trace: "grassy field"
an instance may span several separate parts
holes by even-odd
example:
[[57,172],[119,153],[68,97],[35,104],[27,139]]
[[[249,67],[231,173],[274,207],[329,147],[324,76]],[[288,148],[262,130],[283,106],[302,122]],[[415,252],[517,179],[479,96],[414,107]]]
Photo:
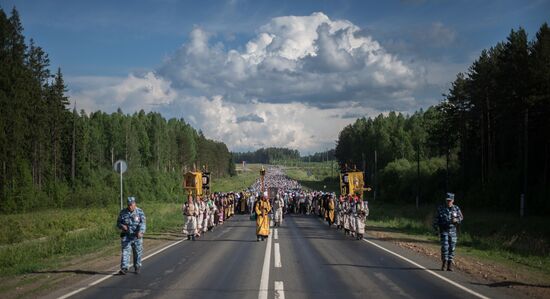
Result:
[[[471,210],[466,207],[461,207],[465,216],[465,220],[459,231],[458,253],[495,262],[513,268],[521,265],[539,273],[550,276],[550,226],[546,225],[547,220],[540,217],[533,217],[519,218],[516,214],[502,213],[496,213],[490,210]],[[371,211],[368,221],[369,227],[410,235],[437,244],[438,238],[431,226],[437,204],[421,206],[418,210],[414,205],[402,205],[385,203],[382,199],[369,203]],[[338,191],[337,171],[332,179],[327,171],[327,165],[317,163],[303,164],[286,167],[288,176],[299,181],[304,186],[317,190],[322,190],[325,185],[327,191]],[[311,170],[319,166],[320,170]]]
[[259,172],[262,165],[258,164],[247,164],[245,169],[242,168],[242,164],[236,164],[237,175],[232,177],[228,177],[216,179],[217,178],[212,178],[212,192],[241,191],[251,186],[259,177]]
[[[31,213],[7,215],[0,216],[0,225],[6,229],[0,230],[0,276],[30,273],[46,268],[54,268],[75,257],[107,247],[119,247],[118,232],[115,225],[119,207],[112,206],[103,208],[70,209],[39,211]],[[458,250],[458,254],[469,255],[493,261],[510,266],[521,265],[550,276],[550,257],[549,244],[550,228],[542,218],[530,217],[521,219],[514,215],[487,211],[472,211],[462,206],[466,219],[460,230]],[[431,225],[435,205],[423,206],[418,210],[412,205],[399,205],[385,203],[381,200],[370,203],[371,213],[368,220],[368,226],[411,235],[435,243],[437,239],[432,230]],[[138,206],[144,210],[147,216],[148,234],[179,230],[182,224],[180,207],[181,203],[138,202]],[[338,184],[336,179],[330,177],[331,170],[327,167],[328,163],[312,163],[307,165],[287,166],[286,171],[289,176],[301,182],[303,186],[316,190],[337,191]],[[239,163],[237,167],[238,176],[211,180],[213,191],[239,191],[248,187],[258,178],[261,164],[249,164],[244,171]]]
[[338,173],[339,170],[335,167],[335,163],[328,161],[330,162],[313,162],[309,163],[305,162],[297,162],[296,164],[290,165],[284,167],[286,174],[291,178],[300,182],[302,186],[308,189],[313,190],[332,192],[339,192]]
[[[1,215],[0,220],[0,226],[4,228],[0,232],[0,276],[7,276],[33,272],[48,268],[54,268],[67,261],[80,255],[94,252],[103,248],[120,246],[118,232],[115,226],[119,210],[118,206],[96,207],[78,209],[55,209],[21,214]],[[144,210],[147,218],[147,234],[153,234],[171,231],[179,231],[183,222],[181,214],[181,203],[140,202],[138,197],[138,206]],[[212,180],[213,191],[227,191],[242,190],[250,186],[259,175],[261,165],[248,165],[247,170],[238,169],[238,176]]]
[[[115,226],[118,213],[118,208],[114,206],[109,208],[96,208],[52,210],[21,214],[3,215],[0,219],[0,225],[9,229],[0,230],[0,276],[10,275],[34,272],[47,267],[53,267],[70,258],[95,251],[106,246],[119,246],[118,231]],[[181,226],[182,220],[180,204],[156,203],[140,203],[137,205],[145,211],[147,218],[147,233],[158,233]]]
[[[504,213],[492,213],[485,211],[472,211],[464,209],[465,220],[459,229],[458,253],[503,263],[509,266],[522,265],[544,273],[550,276],[550,247],[548,241],[550,230],[542,217],[532,217],[521,219],[517,216]],[[428,241],[438,242],[438,238],[431,226],[432,221],[436,206],[426,206],[416,209],[414,205],[405,205],[387,204],[379,202],[370,202],[371,211],[368,221],[369,226],[416,236]]]

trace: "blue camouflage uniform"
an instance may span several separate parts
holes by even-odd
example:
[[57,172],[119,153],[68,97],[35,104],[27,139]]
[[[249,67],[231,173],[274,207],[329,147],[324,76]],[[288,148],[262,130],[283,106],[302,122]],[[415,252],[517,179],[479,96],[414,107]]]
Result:
[[433,223],[433,228],[439,231],[441,246],[441,261],[451,263],[454,257],[457,240],[457,225],[461,223],[463,219],[463,216],[459,207],[455,205],[449,207],[446,205],[442,205],[438,207]]
[[[121,269],[128,271],[130,254],[130,249],[132,249],[134,266],[138,270],[141,266],[141,259],[143,248],[143,239],[138,237],[138,233],[140,232],[144,234],[146,230],[146,218],[144,213],[141,209],[136,207],[132,213],[128,208],[126,208],[120,211],[117,222],[117,227],[123,231],[120,233],[121,239],[122,256],[121,259]],[[122,225],[126,225],[128,228],[127,232],[122,230]],[[132,202],[129,198],[128,203]]]

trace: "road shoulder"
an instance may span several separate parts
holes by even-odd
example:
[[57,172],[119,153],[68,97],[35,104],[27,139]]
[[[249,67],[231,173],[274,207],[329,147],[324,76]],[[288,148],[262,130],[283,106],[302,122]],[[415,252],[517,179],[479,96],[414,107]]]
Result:
[[[522,267],[516,267],[512,268],[502,264],[486,261],[479,258],[462,253],[459,247],[455,261],[455,270],[471,277],[474,283],[503,291],[513,297],[546,298],[550,298],[550,285],[544,277],[533,275],[529,270]],[[413,235],[383,229],[367,227],[367,235],[376,240],[394,244],[400,248],[417,253],[429,259],[432,263],[437,264],[440,260],[440,248],[437,242],[432,241],[423,236]]]
[[[68,257],[66,261],[56,267],[45,269],[28,274],[5,277],[0,281],[0,297],[8,299],[13,298],[35,298],[39,297],[48,298],[56,298],[76,289],[84,286],[100,278],[111,274],[119,268],[120,258],[120,246],[118,242],[104,247],[96,252],[80,256]],[[164,232],[166,233],[148,234],[144,239],[144,254],[146,255],[166,246],[183,238],[178,232]]]

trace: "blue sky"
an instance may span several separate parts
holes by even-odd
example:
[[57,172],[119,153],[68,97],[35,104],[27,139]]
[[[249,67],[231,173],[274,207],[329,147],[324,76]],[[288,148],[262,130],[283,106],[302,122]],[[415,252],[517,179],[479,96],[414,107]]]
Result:
[[182,117],[210,137],[226,142],[232,150],[246,150],[264,146],[290,146],[306,153],[333,147],[339,131],[357,116],[371,116],[391,110],[411,112],[437,103],[458,72],[465,71],[482,50],[504,40],[512,28],[524,27],[532,38],[542,23],[549,21],[550,1],[433,1],[425,0],[379,1],[107,1],[2,1],[0,5],[8,13],[15,4],[20,13],[27,38],[31,37],[50,54],[52,67],[61,67],[67,82],[71,98],[88,111],[100,109],[110,112],[120,107],[128,114],[140,109],[160,111],[167,117]]

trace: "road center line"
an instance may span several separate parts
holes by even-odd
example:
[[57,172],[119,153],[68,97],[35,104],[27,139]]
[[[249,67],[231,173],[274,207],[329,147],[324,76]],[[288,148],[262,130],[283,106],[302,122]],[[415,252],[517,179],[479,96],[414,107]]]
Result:
[[275,290],[274,294],[275,299],[283,299],[285,298],[284,293],[284,285],[282,281],[275,281],[274,284],[274,290]]
[[399,258],[417,267],[438,278],[458,288],[475,296],[479,298],[490,299],[489,298],[470,289],[445,277],[434,272],[434,271],[430,270],[423,266],[409,259],[379,245],[367,239],[362,240],[378,248]]
[[264,261],[263,265],[261,278],[259,291],[258,298],[261,299],[267,299],[268,297],[268,287],[269,279],[270,265],[271,257],[272,231],[270,231],[270,235],[267,239],[266,249],[264,257]]
[[276,229],[274,229],[274,239],[277,240],[278,240],[278,230]]
[[[106,276],[96,280],[90,283],[86,286],[73,291],[59,297],[58,299],[63,299],[68,298],[85,290],[106,280],[112,277],[118,273],[118,270]],[[153,256],[158,254],[163,251],[180,243],[184,241],[185,240],[179,240],[160,249],[154,252],[143,258],[142,257],[142,261],[144,261]],[[131,268],[134,265],[130,265]]]
[[277,268],[281,268],[282,266],[281,262],[280,249],[279,243],[275,243],[274,246],[274,266]]

